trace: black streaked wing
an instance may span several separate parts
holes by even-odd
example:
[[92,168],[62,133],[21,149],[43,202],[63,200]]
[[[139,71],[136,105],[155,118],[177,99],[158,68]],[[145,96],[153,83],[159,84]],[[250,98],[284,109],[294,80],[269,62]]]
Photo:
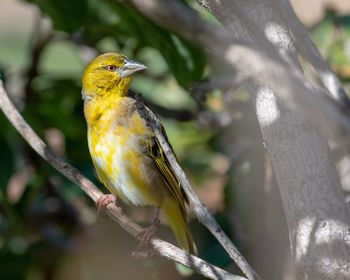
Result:
[[[155,135],[151,141],[147,141],[147,146],[145,150],[146,155],[153,159],[160,173],[163,180],[168,188],[169,192],[174,196],[181,206],[182,211],[186,212],[185,203],[189,203],[188,198],[184,191],[173,170],[157,138],[156,139]],[[128,97],[134,98],[136,102],[136,106],[139,113],[146,121],[148,126],[153,130],[154,124],[150,124],[153,122],[159,127],[171,150],[174,153],[170,143],[169,142],[167,136],[163,127],[160,121],[154,113],[146,106],[144,104],[141,96],[130,91]]]

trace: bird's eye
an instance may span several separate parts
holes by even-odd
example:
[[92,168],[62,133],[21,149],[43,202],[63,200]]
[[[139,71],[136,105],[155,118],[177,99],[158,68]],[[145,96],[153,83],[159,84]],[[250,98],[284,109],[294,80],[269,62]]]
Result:
[[112,72],[113,72],[118,68],[116,66],[112,65],[108,65],[107,67],[106,65],[106,70]]

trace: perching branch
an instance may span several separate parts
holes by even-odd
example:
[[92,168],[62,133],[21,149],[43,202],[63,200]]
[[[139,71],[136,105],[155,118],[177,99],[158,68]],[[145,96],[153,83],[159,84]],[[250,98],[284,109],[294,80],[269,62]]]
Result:
[[208,210],[201,202],[191,186],[184,172],[178,163],[170,145],[165,137],[160,124],[153,112],[145,107],[142,100],[139,95],[136,95],[137,107],[139,111],[147,121],[151,124],[157,138],[166,156],[190,201],[194,208],[194,211],[198,219],[216,238],[246,276],[249,279],[259,279],[259,277],[234,245],[209,212]]
[[[26,122],[10,100],[3,86],[3,83],[0,79],[0,108],[11,123],[33,149],[45,160],[59,172],[77,185],[95,202],[103,193],[88,179],[75,168],[52,153],[47,146]],[[151,241],[152,247],[162,256],[168,259],[175,261],[191,268],[200,274],[211,279],[219,279],[248,280],[245,278],[231,274],[224,270],[208,263],[200,258],[189,254],[167,242],[155,237]],[[107,210],[108,215],[130,234],[135,237],[142,231],[142,228],[136,224],[115,205],[109,203]]]

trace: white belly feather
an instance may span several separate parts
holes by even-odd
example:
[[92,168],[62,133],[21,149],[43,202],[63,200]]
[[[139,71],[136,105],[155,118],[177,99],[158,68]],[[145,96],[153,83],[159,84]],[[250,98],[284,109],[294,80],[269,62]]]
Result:
[[[100,178],[110,191],[115,193],[126,203],[130,202],[136,205],[144,205],[148,204],[140,190],[139,186],[135,186],[135,182],[129,172],[125,158],[123,155],[129,148],[136,152],[139,149],[138,144],[138,135],[131,135],[128,139],[127,143],[121,143],[121,138],[111,133],[106,133],[105,136],[101,137],[95,147],[94,151],[92,151],[89,142],[89,147],[95,167]],[[110,161],[112,166],[108,166]]]

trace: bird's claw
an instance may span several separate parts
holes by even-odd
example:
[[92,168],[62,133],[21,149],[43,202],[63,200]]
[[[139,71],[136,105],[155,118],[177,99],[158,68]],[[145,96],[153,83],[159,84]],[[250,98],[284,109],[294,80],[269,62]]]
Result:
[[135,259],[142,259],[154,256],[157,252],[153,249],[146,249],[149,245],[151,240],[155,235],[159,227],[160,221],[156,217],[150,226],[143,230],[136,236],[140,241],[140,242],[136,249],[132,252],[131,257]]
[[117,200],[116,196],[113,194],[109,194],[105,195],[101,195],[96,202],[97,211],[99,216],[101,213],[106,213],[107,206],[112,203],[115,204],[116,204]]

